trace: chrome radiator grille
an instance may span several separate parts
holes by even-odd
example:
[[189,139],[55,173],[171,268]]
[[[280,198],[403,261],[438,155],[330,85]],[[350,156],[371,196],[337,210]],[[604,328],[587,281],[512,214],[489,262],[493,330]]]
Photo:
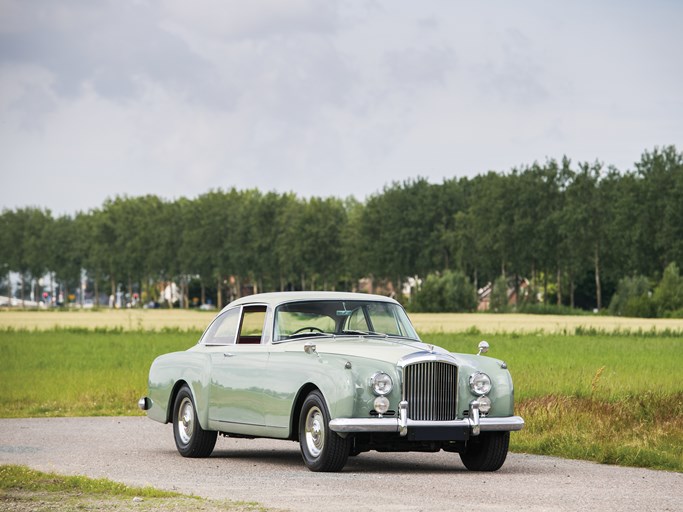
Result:
[[431,421],[447,421],[456,419],[457,369],[456,365],[435,361],[410,364],[404,368],[404,382],[403,395],[408,404],[407,414],[409,419]]

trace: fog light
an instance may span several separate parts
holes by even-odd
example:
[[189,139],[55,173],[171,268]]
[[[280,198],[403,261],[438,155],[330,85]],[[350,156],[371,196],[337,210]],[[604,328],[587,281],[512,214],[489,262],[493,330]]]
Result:
[[383,415],[385,413],[389,410],[390,403],[388,399],[384,396],[380,396],[375,399],[373,405],[374,409],[379,415]]
[[477,399],[477,400],[479,404],[479,409],[481,414],[484,415],[488,414],[490,412],[492,403],[490,399],[486,396],[482,396]]

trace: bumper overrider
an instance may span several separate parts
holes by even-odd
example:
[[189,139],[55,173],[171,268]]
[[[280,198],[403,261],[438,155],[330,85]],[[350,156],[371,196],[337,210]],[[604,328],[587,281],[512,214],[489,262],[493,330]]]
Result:
[[524,427],[524,419],[518,416],[500,417],[482,417],[479,412],[479,402],[473,401],[470,405],[467,418],[448,421],[420,421],[409,419],[407,415],[408,402],[402,401],[399,405],[399,418],[337,418],[330,421],[330,429],[338,433],[362,433],[381,432],[392,433],[397,432],[402,436],[406,436],[409,429],[419,429],[427,433],[430,429],[439,430],[446,429],[469,436],[477,436],[483,431],[518,431]]

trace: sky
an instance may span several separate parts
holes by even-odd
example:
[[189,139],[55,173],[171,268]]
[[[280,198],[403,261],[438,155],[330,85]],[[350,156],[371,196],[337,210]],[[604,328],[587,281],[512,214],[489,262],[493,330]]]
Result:
[[598,161],[623,171],[632,169],[644,151],[672,144],[683,151],[683,2],[673,0],[549,2],[545,1],[375,0],[138,0],[0,0],[0,209],[38,205],[58,215],[99,208],[108,197],[153,194],[168,199],[193,198],[215,188],[291,192],[303,197],[354,196],[361,201],[391,184],[421,177],[433,183],[495,171],[503,172],[566,155],[574,162]]

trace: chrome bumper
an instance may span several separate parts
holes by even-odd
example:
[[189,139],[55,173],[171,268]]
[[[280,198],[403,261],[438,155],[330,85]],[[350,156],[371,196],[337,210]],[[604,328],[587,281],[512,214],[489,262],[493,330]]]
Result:
[[408,429],[413,428],[445,427],[467,429],[472,436],[476,436],[482,431],[518,431],[524,427],[524,419],[518,416],[502,417],[481,417],[479,413],[479,404],[475,402],[471,403],[467,418],[449,421],[418,421],[407,418],[407,401],[399,403],[399,418],[339,418],[331,420],[329,425],[331,430],[340,433],[377,432],[398,432],[402,436],[407,435]]

